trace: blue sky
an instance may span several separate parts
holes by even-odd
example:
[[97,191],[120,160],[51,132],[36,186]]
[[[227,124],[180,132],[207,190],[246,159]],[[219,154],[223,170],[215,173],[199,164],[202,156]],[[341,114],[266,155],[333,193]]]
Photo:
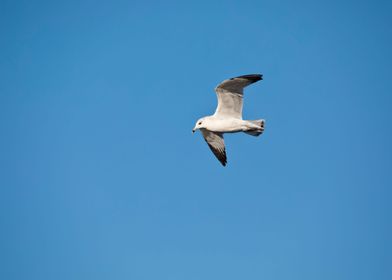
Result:
[[[258,279],[392,279],[391,169],[392,165],[392,80],[390,76],[392,63],[392,4],[387,1],[11,1],[3,0],[0,4],[0,264],[0,279]],[[228,166],[223,168],[210,151],[199,133],[192,136],[191,130],[197,118],[213,113],[217,102],[213,89],[223,79],[249,73],[263,73],[264,80],[247,88],[243,116],[249,119],[266,118],[266,133],[257,138],[239,134],[226,136]]]

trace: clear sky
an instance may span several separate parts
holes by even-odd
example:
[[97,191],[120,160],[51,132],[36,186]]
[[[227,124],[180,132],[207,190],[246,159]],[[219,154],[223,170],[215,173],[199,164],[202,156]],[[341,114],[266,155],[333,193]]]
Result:
[[[0,8],[0,278],[9,280],[148,279],[188,280],[281,279],[335,279],[392,279],[392,108],[392,5],[390,1],[86,1],[21,1],[1,0]],[[193,136],[191,131],[197,118],[213,113],[216,105],[215,86],[224,79],[251,73],[263,73],[264,80],[246,88],[244,118],[267,120],[265,133],[257,138],[243,134],[227,135],[228,167],[221,167],[198,132]]]

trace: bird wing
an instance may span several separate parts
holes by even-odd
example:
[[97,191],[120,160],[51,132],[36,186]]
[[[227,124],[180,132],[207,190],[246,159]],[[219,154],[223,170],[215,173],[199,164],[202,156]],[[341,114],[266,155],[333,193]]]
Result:
[[218,104],[214,115],[221,117],[228,117],[242,119],[243,95],[243,88],[262,79],[262,75],[258,74],[252,74],[240,76],[226,80],[219,84],[215,89],[217,96],[218,100]]
[[209,147],[216,157],[221,163],[224,167],[226,165],[227,161],[227,160],[224,141],[223,135],[220,133],[211,132],[211,131],[204,129],[200,129],[204,138],[207,143]]

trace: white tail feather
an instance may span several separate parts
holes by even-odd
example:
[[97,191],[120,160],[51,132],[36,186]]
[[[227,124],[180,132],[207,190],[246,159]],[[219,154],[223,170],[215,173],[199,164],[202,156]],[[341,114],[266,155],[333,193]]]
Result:
[[263,133],[264,129],[265,120],[253,120],[252,121],[248,121],[258,126],[258,128],[253,128],[243,132],[253,136],[258,136]]

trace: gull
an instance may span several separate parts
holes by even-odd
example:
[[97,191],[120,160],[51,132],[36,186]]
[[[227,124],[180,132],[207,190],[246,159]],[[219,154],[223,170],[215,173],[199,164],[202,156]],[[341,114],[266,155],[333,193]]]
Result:
[[213,115],[204,117],[199,119],[192,131],[194,133],[198,128],[201,132],[210,149],[223,166],[226,166],[227,160],[223,135],[225,133],[245,132],[247,134],[254,136],[258,136],[263,133],[264,129],[265,120],[261,119],[257,120],[242,120],[243,96],[243,90],[245,87],[262,79],[262,75],[258,74],[250,74],[232,78],[225,80],[216,87],[215,90],[218,100],[218,104],[215,112]]

